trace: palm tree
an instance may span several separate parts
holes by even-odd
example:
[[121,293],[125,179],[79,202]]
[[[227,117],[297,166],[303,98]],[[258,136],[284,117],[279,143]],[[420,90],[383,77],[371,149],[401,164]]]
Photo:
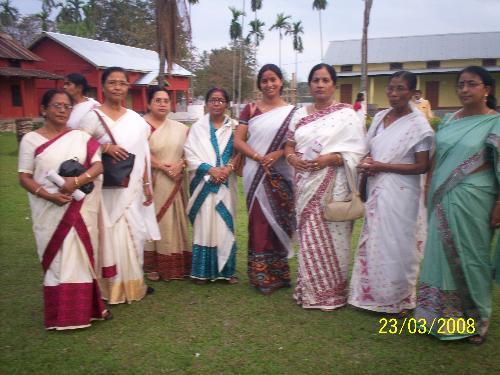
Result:
[[367,42],[368,44],[368,29],[371,9],[373,0],[364,0],[365,2],[364,16],[363,29],[362,41],[361,60],[361,68],[362,72],[360,86],[360,92],[365,93],[365,100],[367,101],[368,98],[366,94],[367,88],[368,74],[367,69],[368,47]]
[[47,31],[49,27],[49,20],[52,9],[60,5],[56,0],[42,0],[42,11],[34,15],[41,20],[41,27],[43,31]]
[[291,18],[291,16],[285,16],[284,13],[279,13],[275,22],[271,27],[269,30],[270,31],[276,28],[279,32],[279,65],[281,68],[281,43],[283,36],[283,31],[287,32],[290,28],[290,24],[289,21]]
[[179,17],[176,0],[155,0],[155,14],[158,50],[159,56],[159,66],[158,85],[163,88],[165,84],[165,61],[168,65],[168,71],[171,71],[174,59],[177,57],[176,41],[177,37],[177,28],[179,21]]
[[326,9],[327,4],[328,6],[328,1],[326,0],[314,0],[312,5],[313,9],[319,10],[318,11],[319,17],[320,37],[320,44],[321,62],[323,62],[323,43],[322,26],[321,11]]
[[66,4],[60,3],[57,5],[62,8],[56,19],[56,20],[60,22],[71,23],[77,23],[82,21],[82,11],[85,4],[82,0],[66,0]]
[[249,26],[250,24],[250,30],[246,38],[247,43],[249,43],[253,42],[254,46],[256,47],[260,45],[260,43],[264,38],[264,33],[262,29],[265,24],[264,22],[258,19],[253,19],[255,20],[250,21]]
[[295,52],[295,79],[297,79],[297,70],[298,61],[297,63],[298,57],[298,53],[302,53],[304,49],[303,47],[302,36],[304,32],[303,26],[301,21],[297,21],[297,22],[292,23],[292,26],[290,30],[287,30],[286,34],[291,34],[292,36],[293,44],[293,48]]
[[236,78],[236,55],[237,51],[236,49],[238,42],[242,36],[242,25],[239,20],[240,17],[244,15],[244,11],[237,9],[233,7],[228,7],[232,14],[232,18],[229,30],[230,38],[233,44],[234,52],[233,56],[232,89],[232,97],[234,101],[236,90],[236,84],[235,86]]
[[5,0],[1,2],[0,3],[0,25],[6,27],[13,26],[15,23],[19,15],[19,13],[18,9],[13,6],[10,2],[10,0]]

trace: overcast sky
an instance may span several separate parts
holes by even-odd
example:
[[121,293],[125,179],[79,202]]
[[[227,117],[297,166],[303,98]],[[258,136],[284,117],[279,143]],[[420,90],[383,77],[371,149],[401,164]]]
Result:
[[[500,31],[500,0],[373,0],[369,33],[369,37],[397,36],[489,31]],[[299,55],[298,74],[300,81],[306,80],[309,69],[320,61],[319,28],[318,12],[312,9],[312,0],[263,0],[263,7],[256,16],[265,22],[265,38],[261,43],[258,54],[258,61],[261,65],[269,62],[278,63],[278,31],[267,31],[275,20],[278,13],[282,12],[291,16],[293,21],[302,21],[305,32],[303,36],[304,53]],[[232,14],[227,7],[232,6],[241,9],[246,3],[246,13],[244,31],[245,36],[249,29],[248,23],[254,16],[250,8],[250,0],[200,0],[199,4],[192,6],[193,44],[201,51],[226,46],[229,42],[229,26]],[[364,2],[360,0],[329,0],[326,10],[322,12],[324,52],[328,49],[328,41],[361,38]],[[287,36],[282,41],[282,68],[290,74],[295,70],[295,55],[293,51],[291,37]],[[40,11],[41,0],[14,0],[13,3],[23,15]]]

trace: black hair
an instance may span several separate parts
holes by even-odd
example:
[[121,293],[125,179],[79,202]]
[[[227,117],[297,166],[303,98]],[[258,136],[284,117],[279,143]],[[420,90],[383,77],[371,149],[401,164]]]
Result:
[[492,109],[496,108],[497,101],[493,91],[494,81],[491,75],[487,70],[482,67],[478,66],[469,66],[460,71],[457,77],[457,83],[463,73],[469,73],[474,74],[480,77],[483,84],[490,88],[490,92],[486,99],[486,104],[488,108]]
[[148,104],[151,104],[152,99],[153,101],[154,96],[156,93],[161,91],[166,92],[170,100],[170,94],[168,90],[166,88],[158,86],[152,86],[148,88],[147,96],[147,100]]
[[415,93],[418,93],[422,94],[422,91],[420,89],[416,89],[415,91],[414,89]]
[[205,96],[205,103],[208,103],[208,99],[209,100],[211,95],[216,92],[220,92],[224,97],[224,98],[229,105],[230,99],[229,95],[225,89],[217,87],[211,87],[207,92]]
[[335,69],[331,65],[324,63],[320,63],[316,65],[315,64],[311,70],[308,77],[308,83],[309,85],[312,81],[314,73],[318,70],[325,68],[328,72],[334,84],[336,84],[337,80],[337,75]]
[[[283,75],[281,70],[277,65],[269,63],[262,66],[258,73],[257,78],[257,86],[259,90],[260,91],[261,91],[261,87],[260,82],[264,73],[267,71],[271,71],[275,73],[282,82],[284,80]],[[280,90],[280,94],[281,94],[283,90],[283,85]]]
[[409,71],[401,70],[403,71],[398,71],[392,74],[389,79],[389,83],[393,78],[400,78],[404,79],[407,83],[408,87],[410,91],[415,90],[416,90],[417,84],[417,78],[416,74]]
[[46,109],[49,105],[54,96],[58,94],[62,94],[66,95],[69,99],[71,104],[73,104],[73,100],[69,94],[65,91],[62,89],[48,89],[43,95],[41,101],[41,106]]
[[116,72],[120,72],[124,74],[128,81],[128,77],[127,73],[124,68],[115,66],[113,67],[109,67],[104,70],[101,77],[101,84],[102,82],[103,86],[107,79],[110,74]]
[[70,73],[64,78],[68,81],[72,83],[76,86],[81,86],[82,90],[82,94],[84,95],[88,92],[89,88],[90,88],[86,79],[84,76],[78,73]]
[[363,100],[364,94],[365,93],[360,92],[357,94],[356,101],[356,102],[361,101]]

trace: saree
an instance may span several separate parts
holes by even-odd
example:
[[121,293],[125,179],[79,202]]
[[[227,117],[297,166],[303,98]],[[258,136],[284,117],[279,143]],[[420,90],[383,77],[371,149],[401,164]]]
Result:
[[[368,178],[368,198],[365,204],[365,218],[359,241],[350,284],[349,304],[360,308],[378,312],[395,313],[415,308],[417,276],[426,234],[424,224],[425,210],[421,188],[424,175],[405,175],[394,173],[378,173]],[[385,129],[383,120],[390,108],[377,113],[368,132],[369,149],[373,160],[384,163],[399,164],[408,164],[415,163],[415,152],[429,151],[432,147],[434,133],[426,119],[415,107],[411,113],[398,119]]]
[[[291,168],[282,157],[271,167],[271,174],[266,174],[260,163],[246,157],[243,173],[243,182],[247,207],[249,215],[248,274],[250,283],[264,293],[269,293],[279,288],[290,286],[290,272],[287,258],[293,256],[292,237],[295,230],[295,224],[292,180],[294,175]],[[264,155],[282,148],[286,139],[286,135],[290,121],[296,109],[293,105],[286,105],[254,116],[248,120],[248,145],[258,153]]]
[[229,279],[235,275],[236,257],[235,224],[237,199],[236,173],[231,173],[226,182],[219,184],[212,183],[208,171],[213,167],[222,167],[228,164],[233,154],[233,132],[236,122],[226,116],[222,126],[216,130],[211,123],[209,113],[202,118],[192,125],[184,147],[184,152],[190,179],[190,198],[188,202],[187,211],[193,230],[192,261],[191,274],[192,278],[204,280]]
[[[144,272],[158,272],[162,280],[181,279],[190,275],[191,265],[191,251],[189,244],[188,224],[186,214],[187,196],[185,178],[176,183],[165,175],[162,170],[153,170],[154,203],[156,210],[156,214],[161,236],[161,240],[146,242],[144,256]],[[149,139],[149,143],[152,155],[160,162],[164,164],[176,163],[182,158],[184,145],[188,132],[188,127],[177,121],[166,119],[163,124],[154,130]]]
[[84,116],[90,111],[100,106],[100,103],[93,99],[89,97],[84,101],[75,105],[74,105],[67,123],[67,127],[68,126],[73,129],[80,129],[80,123]]
[[[33,228],[38,254],[43,268],[44,312],[46,329],[64,330],[88,327],[93,319],[103,319],[106,312],[95,275],[95,257],[98,244],[97,225],[97,215],[100,198],[102,180],[100,176],[94,182],[94,190],[81,201],[73,201],[61,207],[55,204],[30,193],[29,201],[32,214]],[[30,132],[23,137],[20,147],[19,172],[32,174],[34,180],[50,193],[58,192],[58,188],[45,177],[50,170],[58,171],[62,162],[76,157],[87,169],[93,162],[100,161],[99,144],[84,132],[75,130],[66,132],[52,140],[48,140],[36,132]]]
[[323,209],[331,194],[336,201],[345,200],[350,192],[346,175],[346,167],[356,176],[356,167],[360,159],[367,151],[364,127],[350,105],[344,104],[335,104],[327,108],[309,115],[304,107],[297,112],[290,126],[288,140],[295,143],[295,150],[298,157],[303,157],[316,144],[321,144],[319,154],[340,153],[344,162],[343,166],[331,166],[312,172],[296,172],[295,177],[295,203],[297,226],[300,248],[298,255],[297,283],[294,293],[294,298],[301,307],[331,310],[345,305],[347,301],[347,283],[351,237],[353,225],[353,221],[337,222],[326,221],[323,216]]
[[[144,245],[146,240],[157,240],[161,238],[155,215],[154,204],[144,207],[143,176],[146,161],[146,166],[150,172],[150,151],[148,143],[150,128],[143,118],[133,111],[127,110],[125,114],[115,121],[100,110],[96,109],[106,122],[118,144],[129,152],[135,154],[135,161],[128,187],[124,188],[109,188],[103,189],[100,209],[102,224],[100,243],[102,268],[102,277],[100,281],[103,297],[111,304],[115,304],[140,300],[145,296],[147,289],[144,279],[143,270]],[[102,144],[111,142],[96,114],[92,110],[82,119],[81,128],[90,134]],[[110,262],[116,266],[107,266]]]
[[[478,334],[484,337],[487,333],[491,311],[492,286],[494,271],[500,264],[498,256],[495,268],[492,251],[492,242],[494,231],[490,226],[491,213],[497,199],[500,176],[499,152],[500,148],[500,115],[478,115],[455,119],[453,115],[445,117],[439,126],[436,136],[436,146],[435,163],[428,199],[428,234],[417,294],[417,305],[414,318],[422,320],[433,335],[444,340],[458,339]],[[472,329],[460,329],[466,321],[472,322]],[[476,168],[489,163],[490,168],[475,172]],[[439,318],[444,318],[446,324],[437,324]]]

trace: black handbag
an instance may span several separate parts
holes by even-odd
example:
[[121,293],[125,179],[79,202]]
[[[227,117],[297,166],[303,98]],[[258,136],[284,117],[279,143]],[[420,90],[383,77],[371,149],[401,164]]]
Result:
[[[131,173],[133,169],[135,160],[135,155],[131,153],[128,153],[128,158],[124,160],[117,160],[111,156],[106,154],[102,154],[102,160],[104,172],[103,173],[103,188],[123,188],[128,187]],[[110,138],[113,144],[117,144],[111,132],[103,118],[98,112],[94,110],[100,121]]]
[[[75,177],[79,176],[87,171],[85,167],[80,163],[79,163],[77,158],[73,158],[75,159],[70,159],[65,161],[60,165],[58,174],[63,177]],[[89,182],[89,183],[82,185],[78,188],[80,190],[86,194],[90,194],[94,188],[94,182]]]

